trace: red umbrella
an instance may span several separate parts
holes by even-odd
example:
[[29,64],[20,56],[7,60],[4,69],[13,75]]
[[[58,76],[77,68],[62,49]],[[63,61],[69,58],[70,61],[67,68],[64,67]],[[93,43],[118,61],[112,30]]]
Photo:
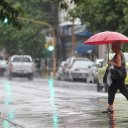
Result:
[[86,44],[98,45],[105,44],[109,44],[117,42],[122,42],[120,43],[127,42],[128,42],[128,37],[127,37],[124,35],[120,33],[116,32],[108,31],[104,31],[106,32],[101,32],[96,34],[92,36],[87,40],[83,43]]
[[[108,31],[104,31],[106,32],[101,32],[94,35],[89,38],[89,39],[84,42],[84,44],[86,44],[99,45],[106,44],[119,43],[123,43],[128,42],[128,37],[127,37],[124,35],[120,33],[116,32]],[[109,55],[109,50],[108,53]]]

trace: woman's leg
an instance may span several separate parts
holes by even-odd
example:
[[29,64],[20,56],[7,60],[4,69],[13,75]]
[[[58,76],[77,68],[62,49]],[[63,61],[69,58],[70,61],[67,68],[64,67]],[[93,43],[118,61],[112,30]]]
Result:
[[108,108],[113,109],[113,105],[115,97],[115,95],[118,89],[117,82],[113,82],[111,86],[109,87],[108,92]]
[[113,113],[114,109],[113,111],[113,105],[115,97],[115,95],[118,89],[118,85],[117,87],[115,82],[111,83],[113,84],[108,88],[108,105],[107,110],[103,111],[103,113]]
[[125,85],[124,82],[124,80],[123,80],[119,82],[119,89],[120,91],[126,98],[128,101],[128,90]]

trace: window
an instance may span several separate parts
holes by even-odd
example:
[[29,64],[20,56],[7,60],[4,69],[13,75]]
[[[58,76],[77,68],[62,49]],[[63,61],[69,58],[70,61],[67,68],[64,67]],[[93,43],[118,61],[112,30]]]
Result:
[[12,62],[31,62],[30,58],[26,57],[15,57]]

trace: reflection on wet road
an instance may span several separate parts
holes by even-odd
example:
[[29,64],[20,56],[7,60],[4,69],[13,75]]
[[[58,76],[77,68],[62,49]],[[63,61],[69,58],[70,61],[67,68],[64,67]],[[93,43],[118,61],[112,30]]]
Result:
[[54,128],[58,128],[59,127],[58,118],[57,109],[57,105],[55,103],[55,93],[54,88],[55,82],[54,84],[54,79],[50,77],[48,80],[48,83],[50,91],[50,101],[51,107],[53,111],[52,114],[53,112],[52,120],[53,118],[53,126]]
[[[115,112],[112,114],[104,114],[100,112],[105,109],[107,105],[107,93],[100,92],[96,92],[96,84],[76,83],[56,81],[49,79],[44,79],[38,78],[33,81],[29,81],[25,79],[14,79],[13,81],[9,81],[4,78],[0,78],[0,96],[1,100],[0,102],[1,112],[6,115],[7,120],[1,119],[0,122],[0,128],[58,128],[126,128],[128,127],[127,123],[128,119],[128,103],[124,97],[120,94],[116,94],[115,105]],[[16,126],[13,124],[19,124]]]
[[3,121],[3,125],[2,123],[3,128],[10,128],[10,124],[12,123],[10,123],[14,118],[15,113],[14,115],[15,110],[11,107],[10,103],[11,104],[13,100],[13,96],[12,89],[8,81],[6,80],[4,80],[3,83],[6,94],[5,96],[6,96],[4,100],[5,107],[6,107],[8,111],[7,112],[6,117],[3,117],[6,115],[1,115],[4,120]]

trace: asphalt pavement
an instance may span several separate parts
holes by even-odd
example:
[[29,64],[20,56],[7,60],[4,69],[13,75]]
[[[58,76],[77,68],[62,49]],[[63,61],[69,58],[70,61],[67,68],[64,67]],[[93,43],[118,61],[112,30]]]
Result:
[[41,78],[37,78],[32,81],[28,81],[27,79],[23,79],[17,78],[9,81],[5,78],[0,78],[0,109],[1,114],[0,117],[0,128],[128,128],[127,121],[128,123],[128,102],[119,92],[116,96],[115,101],[115,110],[113,114],[103,114],[102,112],[107,106],[107,93],[101,92],[97,92],[96,85],[92,84],[76,82],[75,83],[58,81],[51,79],[53,78],[45,79]]

